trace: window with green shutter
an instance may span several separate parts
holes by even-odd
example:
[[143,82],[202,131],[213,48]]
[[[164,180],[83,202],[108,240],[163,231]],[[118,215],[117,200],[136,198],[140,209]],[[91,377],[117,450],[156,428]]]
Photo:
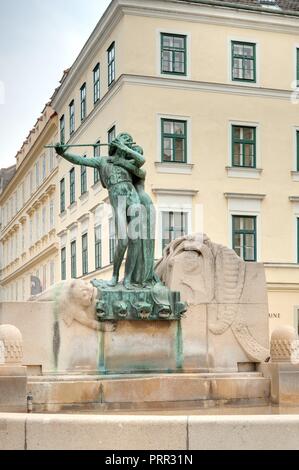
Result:
[[116,129],[114,125],[108,132],[108,142],[109,144],[115,139],[116,135]]
[[81,88],[80,91],[80,107],[81,123],[86,117],[86,109],[87,111],[86,104],[87,103],[86,96],[86,83],[84,83]]
[[84,275],[88,274],[88,237],[87,233],[82,236],[82,274]]
[[60,119],[60,142],[61,144],[65,144],[65,116],[63,115]]
[[63,178],[60,182],[60,213],[63,213],[65,210],[65,179]]
[[162,128],[162,135],[161,139],[162,143],[162,162],[168,162],[187,163],[187,121],[163,119],[161,120]]
[[70,171],[70,205],[74,204],[76,200],[75,191],[75,168],[72,168]]
[[115,43],[113,42],[109,48],[107,52],[108,58],[108,86],[110,86],[115,80]]
[[232,216],[233,236],[233,248],[237,254],[239,256],[245,261],[256,261],[257,255],[257,248],[256,217],[254,216]]
[[235,167],[256,168],[256,128],[254,127],[232,125],[232,166]]
[[100,269],[102,266],[102,233],[101,226],[97,226],[96,228],[95,226],[95,269]]
[[232,80],[237,81],[241,81],[256,82],[256,44],[251,43],[232,41]]
[[[98,169],[96,168],[94,168],[94,184],[97,184],[100,180],[100,174]],[[101,147],[99,146],[95,147],[94,148],[94,157],[100,157],[100,151]],[[96,144],[100,144],[100,140],[99,139],[96,143]]]
[[100,98],[100,64],[98,63],[94,69],[93,71],[94,87],[94,105]]
[[61,280],[66,280],[66,249],[65,247],[61,249]]
[[77,276],[77,262],[76,245],[76,241],[73,241],[71,244],[71,276],[72,278],[76,278]]
[[161,33],[161,73],[163,74],[186,75],[187,71],[187,50],[186,52],[187,37],[184,35],[178,35],[165,33]]
[[[81,195],[82,195],[87,192],[87,170],[86,166],[81,166]],[[86,157],[86,156],[87,155],[83,156]]]
[[69,105],[69,109],[70,127],[70,135],[72,135],[75,131],[75,106],[74,101],[73,99]]
[[184,212],[169,212],[162,212],[162,247],[163,249],[172,241],[178,238],[187,234],[188,232],[188,213]]

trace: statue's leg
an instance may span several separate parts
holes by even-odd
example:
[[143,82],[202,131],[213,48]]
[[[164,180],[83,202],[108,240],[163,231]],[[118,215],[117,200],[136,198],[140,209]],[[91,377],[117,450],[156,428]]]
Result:
[[128,289],[134,288],[133,287],[131,282],[132,280],[132,275],[136,265],[136,263],[140,249],[140,239],[135,240],[129,239],[128,246],[128,255],[126,261],[125,269],[124,286]]
[[106,284],[109,286],[116,286],[119,280],[119,274],[121,265],[125,255],[125,253],[128,247],[127,224],[126,211],[122,212],[119,208],[117,204],[112,204],[114,210],[115,216],[115,229],[117,244],[114,256],[113,265],[113,275],[111,280]]
[[[131,210],[133,206],[134,207],[133,211],[136,211],[133,217],[132,215],[127,216],[128,230],[128,250],[125,268],[124,285],[127,289],[133,288],[132,283],[132,278],[140,252],[141,248],[140,226],[142,221],[141,214],[141,209],[140,205],[139,198],[136,193],[136,198],[132,198],[134,203],[131,206]],[[135,280],[141,284],[141,280],[137,279]],[[128,204],[132,203],[132,199]],[[141,261],[140,257],[138,261]],[[130,214],[130,209],[128,210]]]

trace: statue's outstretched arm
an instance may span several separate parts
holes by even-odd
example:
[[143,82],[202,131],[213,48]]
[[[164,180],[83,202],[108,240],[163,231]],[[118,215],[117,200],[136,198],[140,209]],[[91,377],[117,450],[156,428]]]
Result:
[[99,159],[103,157],[89,158],[83,157],[69,153],[65,152],[65,147],[62,145],[56,145],[55,148],[56,152],[65,159],[71,163],[78,165],[92,167],[97,168]]

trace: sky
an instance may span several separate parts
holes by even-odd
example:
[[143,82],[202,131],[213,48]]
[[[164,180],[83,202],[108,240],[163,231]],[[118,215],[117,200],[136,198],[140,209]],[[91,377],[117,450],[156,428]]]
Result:
[[7,167],[15,163],[15,156],[51,96],[58,85],[64,70],[71,66],[102,15],[109,4],[111,0],[0,0],[0,168]]

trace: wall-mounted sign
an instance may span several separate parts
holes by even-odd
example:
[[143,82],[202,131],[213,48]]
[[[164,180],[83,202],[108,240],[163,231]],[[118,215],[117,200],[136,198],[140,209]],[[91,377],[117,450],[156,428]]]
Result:
[[274,319],[280,319],[280,313],[269,313],[269,318]]

